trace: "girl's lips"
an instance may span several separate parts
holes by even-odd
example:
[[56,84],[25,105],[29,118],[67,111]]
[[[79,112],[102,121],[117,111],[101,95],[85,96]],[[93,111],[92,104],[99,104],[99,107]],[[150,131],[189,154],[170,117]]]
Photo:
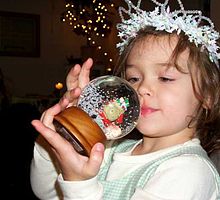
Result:
[[157,109],[156,109],[149,107],[142,107],[141,110],[141,114],[142,116],[146,116],[159,110]]

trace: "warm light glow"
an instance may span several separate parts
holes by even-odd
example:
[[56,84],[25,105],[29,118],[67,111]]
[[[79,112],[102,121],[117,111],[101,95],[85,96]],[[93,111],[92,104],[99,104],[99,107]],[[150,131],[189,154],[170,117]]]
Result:
[[59,82],[55,84],[55,88],[59,90],[61,90],[63,88],[63,84]]
[[110,67],[106,69],[108,72],[112,71],[112,69]]

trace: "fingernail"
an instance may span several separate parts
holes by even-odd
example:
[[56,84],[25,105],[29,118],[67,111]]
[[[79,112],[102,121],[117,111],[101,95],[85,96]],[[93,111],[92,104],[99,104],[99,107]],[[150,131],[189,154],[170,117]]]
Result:
[[97,143],[96,146],[96,150],[99,151],[103,151],[104,149],[104,145],[101,143]]
[[32,120],[31,123],[35,128],[35,120]]

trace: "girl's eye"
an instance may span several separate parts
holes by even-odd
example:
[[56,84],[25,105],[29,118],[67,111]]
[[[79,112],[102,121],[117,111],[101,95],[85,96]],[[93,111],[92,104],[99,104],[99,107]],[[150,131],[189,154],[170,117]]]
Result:
[[175,80],[176,79],[165,77],[159,77],[159,80],[163,82],[170,82]]
[[127,81],[132,84],[136,83],[139,79],[140,78],[132,77],[130,78],[128,78]]

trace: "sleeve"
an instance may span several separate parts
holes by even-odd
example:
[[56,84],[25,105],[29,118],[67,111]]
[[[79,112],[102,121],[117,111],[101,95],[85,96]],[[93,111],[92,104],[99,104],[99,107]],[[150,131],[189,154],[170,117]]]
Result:
[[[34,149],[34,153],[33,158],[31,164],[31,168],[30,177],[32,189],[35,194],[39,199],[50,200],[56,200],[60,199],[71,200],[102,200],[103,189],[102,185],[98,182],[97,177],[89,180],[83,181],[64,181],[58,167],[58,165],[48,143],[40,136],[35,143]],[[108,156],[112,143],[109,143],[106,147],[105,156]],[[104,164],[106,158],[104,158]]]
[[210,156],[210,158],[213,162],[216,167],[217,170],[220,175],[220,151],[218,150],[214,151]]
[[95,177],[91,179],[83,181],[64,181],[61,175],[59,175],[58,180],[60,186],[64,196],[63,196],[65,200],[102,200],[103,188],[103,186],[98,182],[97,177]]
[[134,194],[131,200],[141,200],[145,199],[152,200],[188,200],[215,200],[217,195],[217,184],[215,180],[214,174],[211,168],[207,162],[201,158],[195,155],[184,155],[169,160],[160,165],[153,176],[148,182],[143,189],[138,188]]
[[[95,177],[91,179],[83,181],[64,181],[62,176],[61,173],[58,177],[58,182],[61,189],[63,193],[63,196],[65,200],[102,200],[103,198],[103,187],[101,183],[99,183],[97,177]],[[112,144],[113,146],[114,141],[109,141],[111,142],[106,143],[106,147],[104,157],[101,168],[104,166],[107,161],[107,159],[109,156],[111,149]]]
[[57,165],[53,157],[53,153],[52,153],[48,144],[40,135],[39,137],[35,143],[34,149],[34,153],[33,158],[31,164],[30,178],[32,190],[39,199],[56,200],[60,199],[62,196],[61,192],[56,180],[57,180],[58,175],[59,171],[58,170]]

